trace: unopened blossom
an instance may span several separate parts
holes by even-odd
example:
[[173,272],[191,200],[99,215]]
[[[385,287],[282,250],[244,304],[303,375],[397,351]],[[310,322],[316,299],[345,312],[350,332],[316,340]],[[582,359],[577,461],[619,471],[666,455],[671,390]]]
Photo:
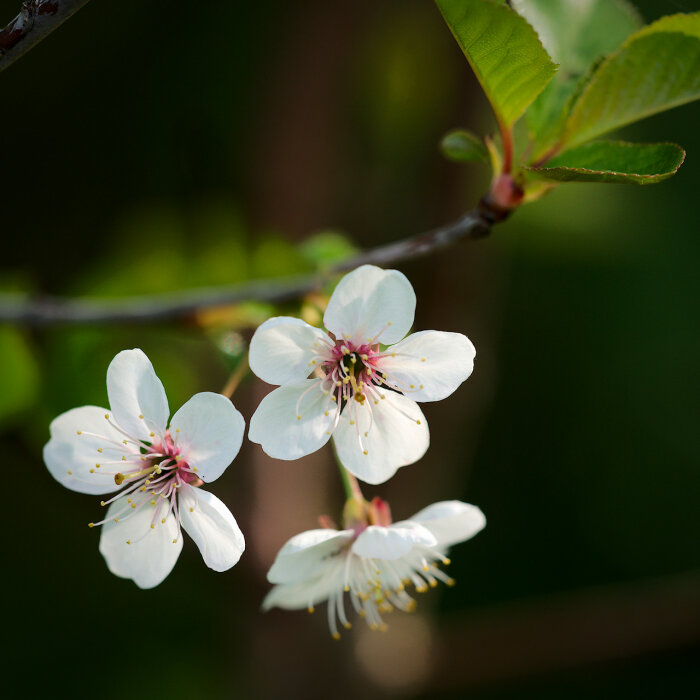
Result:
[[88,526],[102,526],[99,548],[111,572],[118,576],[131,579],[141,588],[151,588],[159,584],[171,571],[182,549],[182,528],[195,541],[208,567],[223,572],[236,564],[245,548],[244,537],[228,508],[214,495],[199,488],[205,482],[212,482],[221,475],[239,451],[244,433],[244,420],[229,399],[219,394],[205,392],[196,394],[174,414],[168,428],[169,407],[165,391],[148,358],[140,349],[121,351],[112,361],[107,372],[107,385],[110,410],[90,405],[72,409],[58,416],[50,425],[51,437],[43,452],[45,463],[55,479],[71,490],[94,495],[116,493],[100,504],[107,508],[104,518]]
[[[283,546],[268,574],[268,580],[275,585],[264,600],[263,608],[306,609],[311,613],[321,601],[327,601],[328,624],[333,638],[339,638],[339,625],[346,628],[351,626],[346,607],[346,594],[353,609],[373,629],[386,629],[382,615],[396,609],[412,612],[416,604],[408,591],[425,592],[441,582],[451,586],[455,581],[438,566],[450,564],[446,555],[448,547],[471,538],[485,526],[485,517],[479,508],[459,501],[445,501],[430,505],[406,521],[381,524],[358,523],[344,530],[318,529],[307,531],[293,537]],[[388,513],[388,507],[376,498],[370,511]],[[375,517],[369,521],[382,522],[382,517]]]
[[325,312],[324,323],[328,333],[293,317],[273,317],[257,328],[250,345],[250,367],[256,375],[268,383],[280,386],[265,397],[251,419],[249,438],[274,458],[292,460],[310,454],[324,445],[332,437],[341,463],[356,477],[374,485],[388,480],[400,467],[414,463],[424,455],[430,442],[427,423],[417,403],[441,400],[453,393],[472,373],[475,349],[467,337],[457,332],[421,331],[405,337],[413,323],[416,299],[411,283],[401,272],[365,265],[345,276],[336,287]]

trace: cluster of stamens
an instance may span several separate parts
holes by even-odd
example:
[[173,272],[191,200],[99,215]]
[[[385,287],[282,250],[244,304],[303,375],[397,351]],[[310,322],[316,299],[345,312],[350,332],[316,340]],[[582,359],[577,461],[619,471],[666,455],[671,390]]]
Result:
[[[384,330],[391,326],[390,321],[378,334],[361,344],[356,344],[349,338],[320,340],[314,343],[316,358],[309,363],[310,371],[322,381],[306,390],[299,398],[296,405],[296,419],[302,421],[302,408],[305,396],[319,388],[327,398],[323,414],[330,419],[326,432],[329,436],[338,425],[343,407],[350,405],[349,424],[356,427],[358,441],[362,454],[368,454],[365,443],[374,424],[374,406],[386,399],[387,391],[409,394],[423,389],[423,385],[401,385],[382,370],[382,360],[399,356],[390,349],[382,352],[378,341]],[[365,410],[369,416],[369,423],[365,430],[361,431],[359,422],[360,410]],[[394,408],[411,421],[419,425],[421,421],[410,416],[395,405]],[[421,357],[420,361],[425,362],[427,358]]]
[[[352,626],[347,617],[344,604],[345,593],[348,593],[354,610],[368,625],[372,630],[386,631],[387,627],[382,618],[382,614],[390,613],[397,609],[407,612],[414,612],[417,602],[407,593],[406,588],[412,585],[417,593],[424,593],[437,586],[440,581],[451,587],[455,584],[454,580],[439,569],[436,562],[448,565],[451,561],[438,551],[425,547],[416,547],[410,555],[396,560],[381,560],[356,556],[350,549],[352,543],[348,543],[343,548],[330,557],[336,560],[333,567],[326,574],[338,583],[328,599],[328,623],[333,639],[339,639],[338,622],[348,630]],[[309,603],[308,612],[313,613],[315,608]]]
[[[196,473],[198,468],[189,466],[181,453],[178,443],[178,429],[173,437],[167,429],[162,436],[150,431],[151,442],[133,437],[120,428],[108,413],[104,417],[111,427],[123,436],[122,441],[93,432],[78,430],[77,436],[97,438],[102,444],[96,450],[99,460],[88,474],[112,476],[116,485],[125,487],[110,499],[101,501],[101,506],[107,506],[126,496],[124,506],[108,518],[87,524],[90,528],[104,524],[111,519],[116,523],[124,522],[145,507],[153,507],[150,527],[136,540],[126,540],[126,544],[133,544],[141,540],[158,524],[164,525],[171,513],[175,516],[177,524],[177,534],[172,543],[177,543],[181,535],[181,518],[178,506],[177,492],[185,483],[196,487],[202,483]],[[144,415],[139,415],[139,420],[144,420]]]

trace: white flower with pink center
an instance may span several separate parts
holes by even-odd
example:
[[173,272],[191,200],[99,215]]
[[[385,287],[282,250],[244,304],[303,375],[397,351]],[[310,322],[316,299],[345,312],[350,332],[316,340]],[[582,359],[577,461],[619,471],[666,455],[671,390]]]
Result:
[[250,345],[250,367],[259,378],[280,386],[265,397],[251,419],[249,438],[274,458],[292,460],[315,452],[332,437],[340,460],[351,473],[367,483],[378,484],[388,480],[400,467],[417,462],[430,445],[427,422],[416,402],[438,401],[450,395],[471,375],[476,350],[468,338],[456,332],[422,331],[405,337],[413,323],[416,299],[411,284],[401,272],[365,265],[343,277],[330,299],[323,320],[329,334],[293,317],[274,317],[257,328]]
[[196,394],[175,413],[168,428],[169,407],[165,391],[148,358],[140,349],[122,351],[112,360],[107,372],[107,388],[111,410],[93,406],[75,408],[58,416],[50,425],[51,438],[44,448],[44,460],[53,478],[71,490],[94,495],[120,491],[100,504],[108,507],[105,518],[88,526],[102,526],[99,548],[111,572],[121,577],[132,579],[140,588],[151,588],[159,584],[171,571],[182,549],[182,528],[195,541],[208,567],[223,572],[236,564],[245,548],[244,537],[228,508],[215,496],[198,488],[204,483],[217,479],[234,459],[241,447],[245,426],[244,419],[224,395],[206,392]]
[[[445,501],[430,505],[406,521],[394,523],[382,522],[383,518],[369,518],[381,524],[363,524],[342,530],[319,529],[303,532],[290,539],[282,548],[268,574],[268,580],[275,585],[263,602],[263,608],[306,609],[311,613],[319,602],[326,601],[329,626],[333,638],[339,638],[338,623],[348,629],[351,625],[345,607],[346,593],[354,609],[372,629],[385,629],[382,614],[397,609],[410,612],[415,608],[415,601],[408,592],[412,586],[417,593],[423,593],[442,582],[453,586],[454,580],[438,567],[449,563],[446,554],[449,547],[473,537],[485,526],[485,517],[478,507],[458,501]],[[371,504],[370,513],[388,513],[388,507],[376,498]]]

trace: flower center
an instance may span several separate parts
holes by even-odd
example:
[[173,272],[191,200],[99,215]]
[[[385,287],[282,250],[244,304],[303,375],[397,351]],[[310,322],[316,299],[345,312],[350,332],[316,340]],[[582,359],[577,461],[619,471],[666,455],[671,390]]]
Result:
[[[150,506],[153,510],[150,526],[144,536],[159,523],[164,524],[171,513],[177,518],[178,533],[173,543],[178,541],[181,530],[176,494],[183,484],[198,487],[204,482],[196,475],[197,469],[188,465],[178,445],[177,430],[174,437],[166,430],[164,435],[149,434],[151,441],[135,438],[123,430],[110,418],[109,414],[104,414],[109,425],[126,438],[119,442],[106,436],[79,430],[77,434],[101,439],[101,446],[96,450],[104,459],[88,473],[112,476],[116,485],[125,487],[108,500],[100,502],[103,507],[125,498],[122,508],[101,521],[87,524],[92,528],[103,524],[111,519],[116,523],[124,521],[143,508]],[[121,467],[118,471],[109,471],[117,466]],[[128,545],[136,541],[127,540]],[[115,458],[121,453],[120,459]]]

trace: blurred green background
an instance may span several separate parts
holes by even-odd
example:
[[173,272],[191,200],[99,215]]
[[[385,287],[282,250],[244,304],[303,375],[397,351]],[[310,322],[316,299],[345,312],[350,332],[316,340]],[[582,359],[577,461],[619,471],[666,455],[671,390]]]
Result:
[[[150,592],[109,574],[97,550],[98,534],[85,526],[100,510],[96,499],[67,491],[54,482],[40,460],[52,417],[78,404],[106,404],[105,373],[110,359],[123,348],[142,347],[165,384],[173,411],[194,392],[223,387],[246,329],[240,320],[262,318],[273,309],[255,306],[164,324],[24,329],[0,327],[0,423],[7,497],[3,506],[5,690],[11,697],[187,698],[370,697],[507,699],[669,698],[690,696],[699,687],[700,589],[698,442],[700,247],[700,105],[694,104],[626,129],[629,140],[675,140],[688,149],[687,161],[675,178],[655,186],[568,185],[517,213],[489,237],[401,267],[418,292],[416,328],[464,331],[478,348],[474,376],[451,399],[424,408],[433,433],[431,449],[423,460],[367,494],[387,497],[399,519],[436,500],[458,498],[480,505],[489,520],[485,532],[453,551],[451,571],[459,585],[421,597],[417,615],[393,614],[387,634],[372,633],[359,623],[336,644],[328,634],[324,613],[258,612],[274,552],[292,534],[315,526],[318,514],[339,515],[343,495],[328,451],[291,463],[272,461],[250,442],[213,489],[232,509],[248,539],[242,563],[223,575],[208,571],[190,540],[169,579]],[[446,163],[436,147],[443,132],[460,125],[484,133],[494,127],[487,105],[437,9],[427,0],[165,3],[152,0],[95,1],[1,75],[0,143],[3,153],[0,288],[41,293],[114,296],[173,290],[312,270],[315,250],[297,245],[317,231],[342,230],[362,248],[446,223],[474,204],[489,182],[485,170]],[[646,20],[700,6],[690,0],[637,2]],[[233,400],[248,419],[268,387],[249,378]],[[19,0],[0,0],[2,22],[16,15]],[[299,314],[298,304],[275,310]]]

